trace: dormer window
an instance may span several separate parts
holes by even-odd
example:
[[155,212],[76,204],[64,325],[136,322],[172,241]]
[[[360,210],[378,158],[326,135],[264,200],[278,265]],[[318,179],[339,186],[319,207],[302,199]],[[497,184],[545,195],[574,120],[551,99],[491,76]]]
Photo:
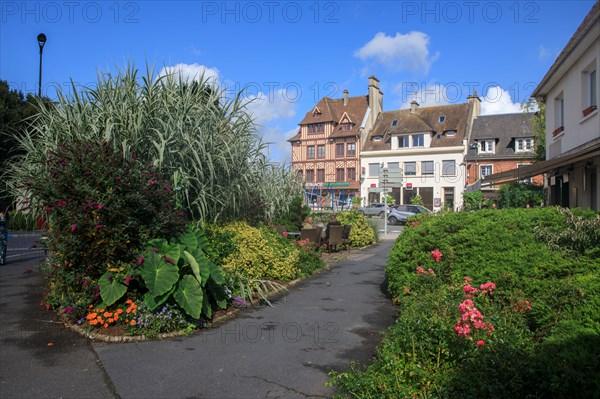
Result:
[[492,154],[494,153],[495,141],[493,140],[483,140],[479,142],[479,153],[488,153]]
[[529,152],[533,151],[534,145],[534,140],[531,138],[519,138],[515,140],[515,152]]
[[352,129],[352,123],[348,122],[344,122],[343,124],[342,122],[342,130],[344,131],[348,131]]
[[382,140],[382,136],[380,135],[376,135],[373,137],[373,141],[376,142],[380,142]]
[[445,132],[445,135],[449,137],[454,137],[456,134],[456,130],[449,130]]
[[397,126],[398,122],[398,120],[393,120],[391,124],[391,127],[393,127]]
[[315,107],[312,114],[314,116],[312,117],[317,117],[321,115],[321,112],[319,108],[317,107]]
[[439,118],[439,123],[444,123],[446,119],[446,116],[444,115],[440,115]]
[[308,133],[310,134],[314,134],[323,133],[324,131],[324,123],[316,123],[314,124],[309,124],[308,127]]

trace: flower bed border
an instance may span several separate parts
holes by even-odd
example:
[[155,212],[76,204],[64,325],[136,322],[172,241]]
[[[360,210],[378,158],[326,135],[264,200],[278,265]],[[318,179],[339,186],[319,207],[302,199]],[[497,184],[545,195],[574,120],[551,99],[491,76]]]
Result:
[[[67,327],[81,335],[91,340],[112,343],[120,343],[143,342],[153,340],[160,340],[189,335],[204,330],[208,330],[236,317],[241,309],[234,308],[232,309],[227,309],[225,313],[212,319],[209,326],[196,329],[190,333],[182,330],[169,333],[162,333],[153,337],[149,337],[145,335],[116,335],[116,336],[104,334],[100,331],[89,331],[79,325],[71,323],[62,315],[63,322]],[[323,272],[330,269],[332,265],[350,256],[353,251],[353,249],[349,249],[344,252],[344,256],[328,259],[330,263],[325,260],[325,266],[317,271],[309,277],[317,276]],[[285,291],[301,282],[305,281],[306,279],[299,278],[283,284],[285,289],[275,289],[267,293],[267,298],[271,299],[281,294]],[[248,307],[255,307],[260,303],[261,298],[254,298]],[[359,250],[369,247],[365,247],[354,250]]]

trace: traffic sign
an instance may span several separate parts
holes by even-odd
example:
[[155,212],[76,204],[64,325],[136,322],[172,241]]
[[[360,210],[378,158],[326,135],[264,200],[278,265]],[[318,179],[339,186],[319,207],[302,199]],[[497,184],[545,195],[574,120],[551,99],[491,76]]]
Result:
[[369,187],[368,190],[368,192],[373,193],[380,193],[387,192],[387,190],[383,188],[375,187]]

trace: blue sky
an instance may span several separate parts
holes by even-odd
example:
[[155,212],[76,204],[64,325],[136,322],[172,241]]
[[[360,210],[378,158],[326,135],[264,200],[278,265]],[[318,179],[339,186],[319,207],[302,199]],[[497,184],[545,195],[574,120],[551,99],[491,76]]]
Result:
[[26,92],[37,93],[39,51],[36,36],[43,31],[48,38],[43,57],[43,91],[46,96],[55,97],[57,85],[67,89],[70,78],[78,85],[94,85],[98,70],[107,71],[133,63],[143,71],[147,62],[154,65],[157,75],[161,70],[178,71],[191,79],[202,70],[233,93],[247,86],[247,95],[256,100],[250,105],[265,141],[271,142],[269,154],[274,161],[290,161],[290,148],[285,140],[297,132],[297,124],[322,96],[341,97],[345,88],[352,95],[366,95],[368,75],[377,76],[384,93],[384,110],[403,109],[413,98],[425,105],[462,102],[475,87],[483,101],[483,113],[517,112],[520,103],[526,100],[593,5],[593,0],[581,1],[401,1],[396,2],[270,1],[227,2],[217,1],[54,1],[42,2],[4,1],[0,3],[0,79],[8,81],[11,87]]

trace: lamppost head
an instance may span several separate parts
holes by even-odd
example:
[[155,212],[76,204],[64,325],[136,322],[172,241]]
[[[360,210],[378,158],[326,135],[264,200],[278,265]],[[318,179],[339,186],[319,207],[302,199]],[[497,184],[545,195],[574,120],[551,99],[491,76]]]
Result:
[[47,40],[46,35],[43,33],[41,33],[37,36],[38,44],[41,50],[43,48]]

